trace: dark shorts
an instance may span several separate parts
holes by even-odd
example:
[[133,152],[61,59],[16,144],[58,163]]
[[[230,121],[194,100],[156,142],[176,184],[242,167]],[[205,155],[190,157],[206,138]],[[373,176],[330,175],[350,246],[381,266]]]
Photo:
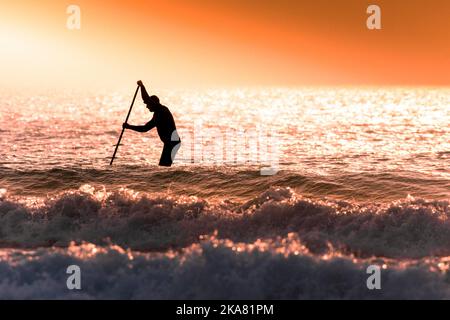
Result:
[[165,166],[170,167],[172,164],[176,154],[178,151],[181,145],[181,140],[179,141],[173,141],[165,142],[164,145],[159,164],[161,166]]

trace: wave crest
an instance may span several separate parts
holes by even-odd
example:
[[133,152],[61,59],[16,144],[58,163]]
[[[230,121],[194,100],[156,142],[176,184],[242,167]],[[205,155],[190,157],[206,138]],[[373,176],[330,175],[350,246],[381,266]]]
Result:
[[20,199],[6,197],[0,201],[0,244],[4,247],[68,246],[71,241],[81,242],[85,241],[100,245],[112,242],[126,248],[142,251],[163,251],[182,248],[198,242],[201,235],[217,232],[219,238],[249,243],[259,239],[285,236],[289,233],[296,233],[312,253],[321,253],[327,250],[329,243],[344,252],[363,257],[372,256],[417,258],[433,255],[450,255],[450,225],[449,221],[450,205],[448,201],[430,201],[410,198],[387,204],[380,203],[364,204],[344,201],[314,200],[301,196],[289,188],[271,188],[244,204],[235,203],[231,201],[210,202],[202,198],[142,193],[127,189],[109,192],[104,188],[94,188],[85,184],[79,190],[67,192],[48,198],[42,203],[25,203]]

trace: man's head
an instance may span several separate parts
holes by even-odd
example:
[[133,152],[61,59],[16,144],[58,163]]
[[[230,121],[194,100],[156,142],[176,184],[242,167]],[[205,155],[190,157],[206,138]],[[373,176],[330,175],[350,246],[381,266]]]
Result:
[[146,101],[145,102],[146,106],[149,110],[150,112],[154,112],[160,105],[160,101],[158,97],[154,95],[153,95]]

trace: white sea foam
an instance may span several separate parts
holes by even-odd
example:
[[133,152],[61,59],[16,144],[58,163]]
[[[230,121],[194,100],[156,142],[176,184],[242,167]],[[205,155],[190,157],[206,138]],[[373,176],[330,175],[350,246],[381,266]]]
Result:
[[448,201],[430,201],[412,198],[386,204],[375,203],[363,204],[343,201],[315,200],[303,197],[289,188],[271,188],[254,199],[243,204],[228,202],[211,203],[206,200],[195,197],[156,195],[135,192],[128,189],[110,192],[104,189],[96,189],[84,185],[80,190],[63,193],[48,199],[42,203],[22,203],[6,199],[0,202],[0,234],[3,247],[67,246],[72,241],[86,241],[98,244],[115,243],[127,248],[143,251],[165,251],[171,248],[181,248],[197,242],[200,235],[213,233],[217,229],[220,238],[236,241],[252,242],[259,238],[268,238],[285,235],[291,232],[298,234],[312,252],[322,252],[330,242],[343,251],[362,256],[376,255],[385,257],[404,258],[424,257],[434,255],[450,255],[450,205]]
[[[201,244],[192,245],[181,251],[158,254],[133,253],[116,246],[100,247],[86,243],[79,245],[72,244],[67,250],[46,248],[30,252],[0,251],[0,299],[40,299],[44,298],[85,299],[272,299],[397,299],[401,298],[416,299],[431,298],[450,299],[450,288],[447,282],[448,276],[444,270],[449,267],[449,260],[388,261],[381,259],[356,259],[331,251],[322,255],[311,255],[296,237],[291,234],[286,237],[265,242],[260,240],[250,244],[235,243],[229,240],[218,240],[213,237],[205,240]],[[82,291],[69,291],[66,287],[66,267],[74,264],[81,267]],[[368,290],[366,284],[367,276],[366,267],[377,263],[382,269],[382,290]]]

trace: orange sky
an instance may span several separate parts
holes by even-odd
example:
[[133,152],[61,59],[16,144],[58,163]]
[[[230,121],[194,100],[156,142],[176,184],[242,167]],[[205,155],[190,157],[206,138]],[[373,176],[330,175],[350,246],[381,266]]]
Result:
[[[76,0],[70,1],[28,0],[2,1],[0,7],[0,82],[1,86],[58,87],[94,87],[121,88],[140,78],[158,87],[269,85],[281,86],[306,85],[450,85],[450,0],[390,0],[384,1],[340,0],[289,1],[249,0],[136,0],[120,1]],[[382,30],[371,31],[366,28],[366,9],[369,4],[378,4],[382,11]],[[79,4],[82,14],[81,31],[69,31],[66,27],[66,9],[69,4]]]

